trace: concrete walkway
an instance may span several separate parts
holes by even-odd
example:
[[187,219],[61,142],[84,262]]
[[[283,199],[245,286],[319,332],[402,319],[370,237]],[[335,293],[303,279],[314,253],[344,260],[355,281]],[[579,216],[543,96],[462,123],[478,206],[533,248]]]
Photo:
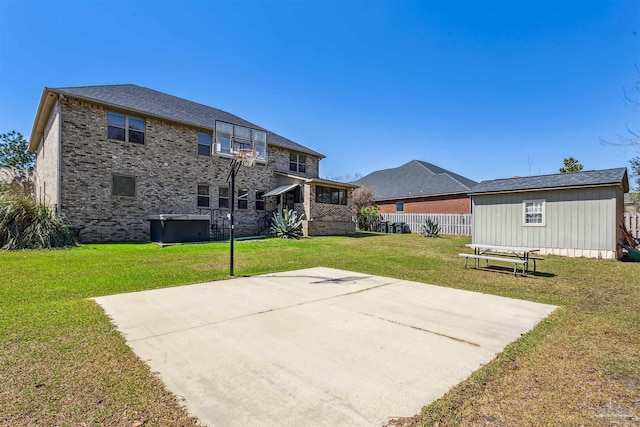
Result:
[[170,391],[184,398],[188,410],[205,424],[212,426],[379,426],[391,417],[411,416],[463,380],[554,310],[554,306],[327,268],[314,268],[302,270],[96,298],[139,357],[161,376]]

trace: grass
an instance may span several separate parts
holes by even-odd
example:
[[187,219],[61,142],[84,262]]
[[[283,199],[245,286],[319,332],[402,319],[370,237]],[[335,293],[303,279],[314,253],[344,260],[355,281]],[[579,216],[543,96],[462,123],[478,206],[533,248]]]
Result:
[[[285,241],[277,239],[236,242],[236,274],[249,275],[317,266],[325,266],[553,304],[562,307],[468,379],[412,418],[392,420],[391,425],[434,426],[563,426],[638,425],[640,420],[640,264],[600,260],[572,259],[550,256],[538,263],[539,274],[515,278],[508,267],[491,271],[464,269],[462,260],[457,256],[469,239],[449,237],[428,240],[417,235],[362,234],[352,237],[330,237]],[[152,244],[106,244],[47,251],[0,252],[0,426],[42,425],[178,426],[195,424],[182,407],[179,398],[166,391],[160,380],[136,357],[96,303],[89,297],[222,279],[228,275],[228,245],[215,243],[160,248]]]

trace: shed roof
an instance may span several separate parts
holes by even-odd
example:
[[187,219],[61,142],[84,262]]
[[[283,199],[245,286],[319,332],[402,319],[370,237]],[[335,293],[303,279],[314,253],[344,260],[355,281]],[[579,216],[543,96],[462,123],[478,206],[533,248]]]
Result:
[[629,188],[626,168],[619,168],[599,170],[584,171],[569,173],[563,173],[525,177],[517,177],[482,181],[470,190],[469,194],[497,193],[542,190],[582,187],[609,186],[622,185],[623,191],[627,192]]
[[[225,111],[134,84],[122,84],[118,85],[110,85],[52,88],[45,88],[39,109],[43,107],[43,101],[48,92],[58,93],[96,102],[102,104],[165,119],[198,127],[213,130],[216,120],[223,121],[260,130],[267,132],[267,142],[272,145],[304,153],[321,157],[325,156],[313,150]],[[34,134],[38,125],[39,113],[34,126]]]
[[417,160],[413,160],[401,166],[373,172],[354,182],[360,185],[367,185],[372,189],[375,200],[383,200],[422,197],[453,194],[466,194],[477,182],[427,162]]

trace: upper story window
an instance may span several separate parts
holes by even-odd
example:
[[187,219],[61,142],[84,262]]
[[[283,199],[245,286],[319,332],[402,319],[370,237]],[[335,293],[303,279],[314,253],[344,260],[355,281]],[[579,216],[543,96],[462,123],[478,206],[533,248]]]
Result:
[[215,153],[220,155],[227,156],[235,155],[241,149],[254,149],[258,151],[258,161],[266,161],[266,150],[267,146],[266,139],[266,132],[252,128],[216,121],[215,140]]
[[144,144],[145,140],[145,119],[118,113],[108,112],[108,138],[111,139],[135,143]]
[[307,157],[306,155],[292,152],[290,154],[290,171],[298,172],[302,173],[306,173],[306,169]]
[[116,175],[112,175],[112,196],[132,197],[136,197],[136,177],[132,176]]
[[202,132],[198,132],[198,155],[211,156],[211,134]]
[[316,186],[316,203],[334,204],[347,205],[347,191],[344,189],[333,188],[333,187]]
[[209,185],[201,184],[197,186],[197,206],[201,208],[210,208],[210,189]]
[[545,226],[545,200],[541,199],[542,200],[527,200],[523,201],[523,226]]
[[398,202],[396,202],[396,212],[404,212],[404,202],[402,201]]

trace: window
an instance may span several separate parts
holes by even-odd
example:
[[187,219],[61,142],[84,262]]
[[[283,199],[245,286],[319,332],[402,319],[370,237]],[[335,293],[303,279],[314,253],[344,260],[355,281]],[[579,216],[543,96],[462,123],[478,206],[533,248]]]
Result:
[[238,209],[248,209],[248,202],[249,190],[245,188],[241,188],[238,192]]
[[218,204],[219,208],[228,208],[229,206],[229,188],[227,187],[219,187],[219,200]]
[[211,135],[207,133],[202,132],[198,132],[198,155],[209,156],[211,155]]
[[257,210],[264,210],[265,208],[265,204],[263,196],[264,196],[265,192],[263,191],[256,191],[255,196],[256,197],[255,208]]
[[215,139],[215,153],[222,155],[235,155],[239,149],[254,149],[258,151],[258,160],[266,161],[266,132],[259,130],[223,122],[216,122]]
[[209,185],[202,184],[197,186],[197,206],[201,208],[210,208],[210,189]]
[[316,203],[334,204],[347,205],[347,193],[345,189],[331,188],[333,187],[316,186]]
[[404,202],[400,201],[402,202],[396,202],[396,212],[404,212]]
[[111,139],[135,143],[144,144],[145,136],[145,119],[135,117],[111,112],[108,112],[108,138]]
[[290,152],[290,170],[295,172],[306,173],[306,155]]
[[545,200],[524,200],[523,203],[523,225],[528,226],[544,226],[545,224],[544,218],[545,210]]
[[112,196],[135,197],[136,195],[136,177],[128,176],[116,175],[112,175]]

